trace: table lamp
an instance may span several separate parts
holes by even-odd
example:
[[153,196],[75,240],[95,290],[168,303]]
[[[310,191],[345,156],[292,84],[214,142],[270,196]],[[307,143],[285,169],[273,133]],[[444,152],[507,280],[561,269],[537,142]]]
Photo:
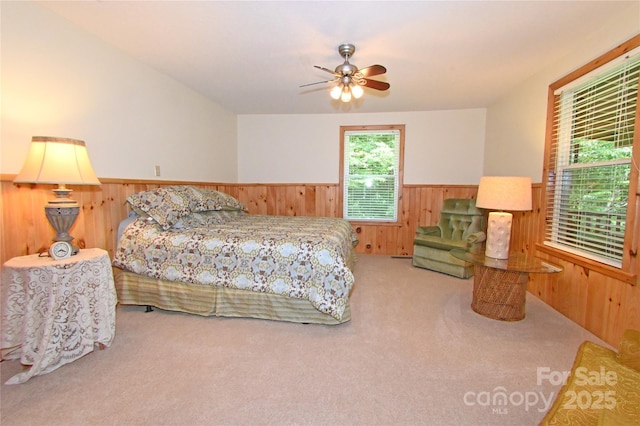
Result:
[[[64,241],[71,244],[73,237],[69,234],[69,230],[73,225],[79,213],[79,204],[74,200],[69,198],[71,190],[66,187],[67,184],[76,185],[100,185],[90,162],[84,141],[66,138],[34,136],[25,162],[22,169],[13,182],[18,183],[55,184],[59,186],[53,190],[56,197],[45,206],[45,213],[49,222],[58,234],[53,238],[53,242]],[[71,246],[75,255],[79,250],[77,246]]]
[[508,259],[512,220],[512,214],[505,211],[527,211],[532,209],[531,177],[524,177],[486,176],[481,178],[477,194],[476,207],[493,210],[501,210],[489,213],[485,254],[488,257],[498,259]]

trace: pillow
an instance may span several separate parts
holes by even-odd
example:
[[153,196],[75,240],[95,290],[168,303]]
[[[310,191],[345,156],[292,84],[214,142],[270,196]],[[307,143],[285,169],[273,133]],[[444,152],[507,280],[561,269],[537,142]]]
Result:
[[153,218],[165,231],[175,225],[181,217],[189,214],[195,210],[197,199],[192,187],[186,186],[169,186],[131,195],[127,199],[133,211],[139,214],[146,214]]
[[201,227],[208,227],[212,225],[222,223],[223,219],[217,215],[217,211],[205,211],[201,212],[194,212],[190,214],[184,216],[180,218],[177,222],[171,229],[187,229]]
[[196,202],[195,211],[222,210],[246,210],[246,207],[231,195],[214,190],[203,188],[197,188],[193,187],[194,192],[196,195]]
[[213,225],[220,224],[230,219],[236,218],[241,215],[246,214],[239,210],[208,210],[210,211],[196,212],[181,217],[172,228],[180,230],[201,227],[210,227]]
[[624,333],[622,338],[617,356],[618,362],[637,371],[640,371],[640,331],[631,329],[627,329]]

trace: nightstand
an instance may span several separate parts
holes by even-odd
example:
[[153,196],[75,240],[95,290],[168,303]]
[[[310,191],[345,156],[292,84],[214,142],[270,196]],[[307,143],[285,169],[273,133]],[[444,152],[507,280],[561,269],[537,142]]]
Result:
[[46,256],[32,255],[13,258],[4,264],[2,274],[3,308],[1,347],[4,359],[19,359],[22,364],[30,368],[10,378],[6,384],[24,383],[33,376],[50,372],[93,351],[96,344],[102,346],[110,346],[115,334],[117,296],[115,289],[110,258],[105,250],[94,248],[80,250],[78,254],[68,259],[56,260]]

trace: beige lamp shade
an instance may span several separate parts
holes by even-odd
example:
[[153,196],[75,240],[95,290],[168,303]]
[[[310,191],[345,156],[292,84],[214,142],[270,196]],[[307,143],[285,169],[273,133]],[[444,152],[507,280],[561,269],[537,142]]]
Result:
[[485,176],[481,178],[477,195],[476,206],[482,208],[495,210],[514,211],[527,211],[532,209],[532,182],[530,177]]
[[21,171],[13,181],[17,183],[63,184],[81,185],[100,185],[100,182],[96,176],[90,161],[84,141],[66,138],[34,136],[25,162]]
[[513,214],[504,211],[524,211],[532,209],[532,201],[531,178],[527,177],[486,176],[481,178],[476,203],[477,207],[501,211],[489,213],[485,254],[488,258],[501,259],[508,259]]
[[22,169],[14,180],[15,183],[55,184],[59,186],[53,190],[56,197],[45,206],[45,213],[49,222],[57,233],[53,240],[55,242],[65,241],[71,245],[73,254],[77,254],[79,250],[78,246],[72,245],[73,237],[68,233],[75,222],[80,210],[79,204],[68,196],[72,191],[65,185],[100,185],[89,159],[84,141],[74,139],[53,137],[34,136],[26,159]]

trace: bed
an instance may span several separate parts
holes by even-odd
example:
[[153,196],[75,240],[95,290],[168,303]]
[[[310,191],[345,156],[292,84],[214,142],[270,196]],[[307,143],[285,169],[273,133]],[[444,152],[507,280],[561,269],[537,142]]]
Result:
[[207,189],[190,186],[170,186],[132,195],[128,199],[133,214],[120,225],[117,249],[113,261],[115,282],[119,303],[127,305],[140,305],[207,316],[244,317],[317,324],[340,324],[351,320],[349,298],[354,282],[353,270],[357,240],[350,223],[340,218],[252,215],[245,213],[245,207],[230,195]]

